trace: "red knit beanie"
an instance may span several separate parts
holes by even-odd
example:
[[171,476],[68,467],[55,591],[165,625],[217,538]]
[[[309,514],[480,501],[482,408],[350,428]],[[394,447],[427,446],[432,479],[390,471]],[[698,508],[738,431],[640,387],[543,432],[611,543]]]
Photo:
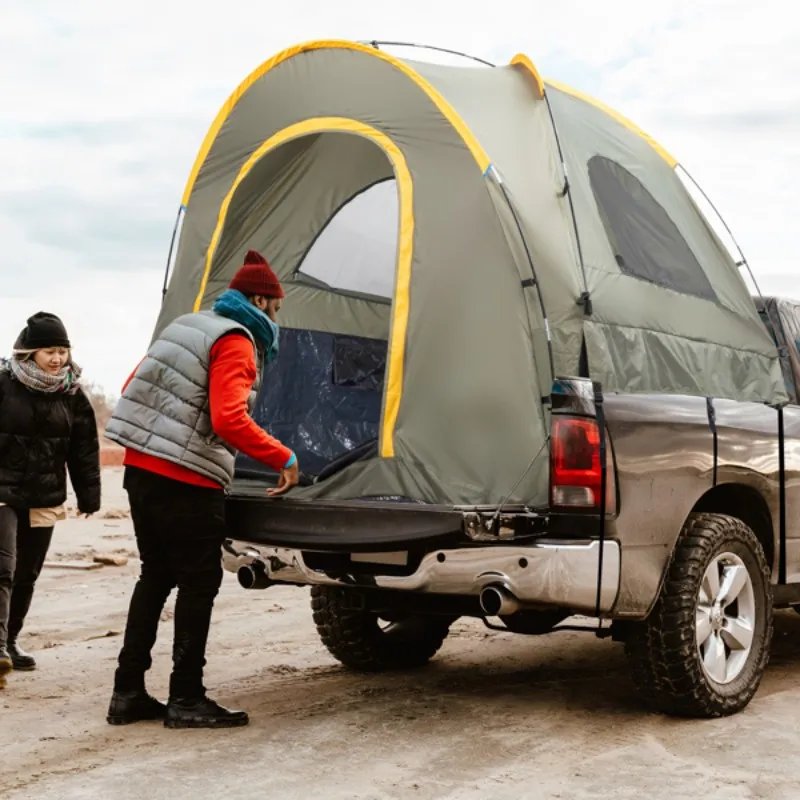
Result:
[[245,256],[243,265],[235,274],[229,285],[229,289],[237,290],[246,295],[259,295],[272,298],[284,298],[284,293],[281,284],[265,258],[255,250],[249,250]]

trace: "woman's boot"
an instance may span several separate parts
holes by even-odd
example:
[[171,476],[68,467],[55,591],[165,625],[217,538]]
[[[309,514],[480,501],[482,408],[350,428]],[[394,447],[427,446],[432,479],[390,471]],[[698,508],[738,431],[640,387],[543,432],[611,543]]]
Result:
[[15,640],[10,640],[8,646],[7,653],[13,665],[13,669],[17,671],[31,671],[35,670],[37,665],[34,657],[20,648],[17,644]]
[[0,649],[0,690],[6,688],[7,676],[13,669],[13,663],[9,654],[5,648]]

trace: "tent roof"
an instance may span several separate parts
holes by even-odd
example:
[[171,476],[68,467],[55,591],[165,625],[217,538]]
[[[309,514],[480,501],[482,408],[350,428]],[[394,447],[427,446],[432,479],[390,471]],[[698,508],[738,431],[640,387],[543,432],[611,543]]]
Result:
[[371,46],[344,40],[316,40],[297,45],[286,49],[264,62],[246,77],[233,92],[218,113],[211,126],[203,142],[196,158],[182,197],[182,205],[187,205],[198,174],[219,132],[233,109],[251,86],[268,72],[282,63],[295,56],[308,51],[326,49],[344,49],[368,54],[392,65],[405,74],[412,81],[418,85],[456,129],[482,170],[489,166],[490,160],[480,144],[461,118],[444,97],[426,80],[405,62],[383,51]]
[[548,79],[546,85],[581,100],[601,110],[632,132],[641,137],[673,168],[678,165],[679,161],[646,132],[630,120],[612,108],[590,96],[560,82]]
[[[480,143],[458,113],[434,86],[407,62],[373,46],[342,40],[314,40],[287,48],[262,63],[247,76],[230,95],[216,116],[202,143],[193,165],[182,196],[182,206],[187,205],[198,174],[217,136],[234,108],[250,87],[271,70],[289,59],[308,51],[326,49],[345,49],[368,54],[387,62],[401,71],[420,87],[458,132],[482,170],[488,169],[490,159]],[[589,95],[556,80],[542,78],[533,61],[523,52],[512,57],[510,64],[524,69],[533,77],[539,96],[544,97],[546,87],[551,87],[581,100],[603,111],[629,130],[646,140],[672,168],[678,164],[678,160],[641,128],[614,109]]]

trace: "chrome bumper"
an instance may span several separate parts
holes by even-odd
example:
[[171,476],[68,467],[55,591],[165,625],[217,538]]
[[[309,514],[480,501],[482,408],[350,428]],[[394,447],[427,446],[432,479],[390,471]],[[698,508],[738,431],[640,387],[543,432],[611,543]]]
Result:
[[[371,573],[366,587],[435,594],[478,596],[487,585],[502,586],[523,604],[555,606],[578,612],[594,613],[596,609],[600,542],[596,540],[574,541],[539,540],[535,544],[524,546],[509,545],[434,551],[425,555],[416,571],[408,576],[391,576]],[[266,546],[228,540],[223,549],[223,564],[226,570],[236,573],[242,567],[257,565],[271,582],[300,585],[358,586],[357,575],[345,581],[308,567],[300,550]],[[620,549],[617,541],[609,540],[604,543],[600,612],[609,612],[616,602],[620,579]]]

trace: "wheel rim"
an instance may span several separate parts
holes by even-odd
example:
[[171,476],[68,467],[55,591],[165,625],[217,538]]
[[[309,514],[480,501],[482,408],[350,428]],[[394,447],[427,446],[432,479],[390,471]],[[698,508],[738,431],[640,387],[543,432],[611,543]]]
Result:
[[746,566],[740,557],[732,553],[722,553],[713,559],[704,574],[699,593],[696,615],[696,641],[703,669],[708,678],[719,684],[726,684],[736,679],[746,664],[752,648],[756,615],[755,595],[752,580]]

